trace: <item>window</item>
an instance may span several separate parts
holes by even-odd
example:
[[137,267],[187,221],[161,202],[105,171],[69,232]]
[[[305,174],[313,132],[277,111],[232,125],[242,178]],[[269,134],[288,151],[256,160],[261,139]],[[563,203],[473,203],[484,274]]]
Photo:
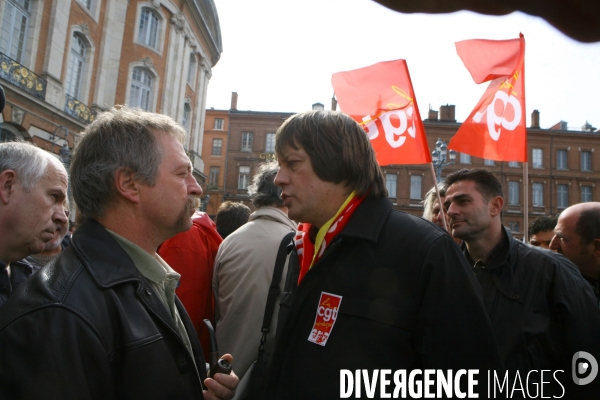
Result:
[[240,166],[239,168],[239,172],[238,189],[247,189],[249,181],[250,170],[250,166]]
[[564,184],[560,184],[558,185],[557,186],[557,207],[559,208],[563,208],[563,209],[568,207],[568,185]]
[[20,63],[23,61],[23,53],[26,47],[27,30],[30,16],[30,0],[6,0],[2,24],[2,29],[0,33],[0,51]]
[[212,153],[211,154],[215,156],[220,156],[222,153],[222,139],[218,138],[220,139],[213,139],[212,149]]
[[242,146],[241,151],[248,151],[248,152],[252,151],[252,133],[250,132],[243,132],[242,135]]
[[189,131],[189,127],[191,114],[191,107],[189,103],[185,103],[184,106],[184,110],[182,124],[186,129],[187,130]]
[[86,45],[82,38],[78,34],[74,34],[72,38],[71,45],[70,60],[67,73],[66,90],[67,94],[76,99],[80,100],[82,81],[85,63],[86,49]]
[[192,87],[195,80],[196,70],[196,65],[197,65],[195,56],[192,52],[190,55],[188,72],[187,83],[191,85]]
[[275,151],[275,133],[267,133],[266,136],[266,140],[265,153],[274,153]]
[[471,164],[471,157],[469,154],[461,153],[460,156],[460,163],[465,164]]
[[592,187],[590,186],[582,186],[581,189],[581,202],[591,202],[592,200]]
[[591,159],[591,152],[589,151],[581,151],[581,171],[590,171],[592,170]]
[[567,150],[557,150],[557,169],[562,170],[567,170],[568,168],[568,155]]
[[151,103],[152,83],[152,76],[147,71],[140,67],[137,67],[133,69],[130,98],[130,106],[137,107],[150,112]]
[[517,167],[518,169],[519,165],[520,167],[519,162],[511,161],[509,163],[508,161],[508,166],[511,167]]
[[388,192],[388,197],[395,198],[397,197],[397,175],[395,174],[386,174],[386,188]]
[[209,178],[209,186],[216,187],[218,186],[219,168],[220,167],[210,167]]
[[509,221],[508,223],[508,227],[511,232],[516,232],[514,233],[520,232],[520,223],[516,221]]
[[148,8],[143,8],[141,14],[138,35],[138,42],[139,42],[153,48],[157,48],[157,43],[159,24],[159,19],[157,15]]
[[223,130],[224,128],[224,119],[222,118],[215,118],[214,123],[214,130]]
[[489,166],[493,166],[495,165],[495,161],[493,160],[488,159],[484,159],[484,165]]
[[519,182],[514,181],[510,181],[508,186],[509,192],[508,204],[511,205],[519,205]]
[[410,199],[421,199],[422,197],[422,189],[421,191],[422,183],[422,176],[418,175],[411,175],[410,194]]
[[532,186],[532,198],[533,206],[543,206],[543,184],[541,183],[533,183]]
[[537,148],[533,148],[535,149],[532,149],[532,167],[535,168],[541,168],[543,167],[542,154],[543,156],[542,149]]
[[92,0],[78,0],[87,10],[91,10]]

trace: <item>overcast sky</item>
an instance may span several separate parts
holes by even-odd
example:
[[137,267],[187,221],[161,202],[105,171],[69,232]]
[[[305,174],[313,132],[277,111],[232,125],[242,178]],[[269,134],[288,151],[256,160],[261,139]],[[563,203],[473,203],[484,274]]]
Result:
[[223,43],[223,54],[214,68],[208,89],[207,108],[230,109],[231,92],[238,92],[238,110],[298,112],[309,110],[313,103],[320,102],[330,109],[332,94],[331,75],[336,72],[360,68],[382,61],[405,59],[410,72],[417,102],[422,118],[426,118],[429,106],[438,111],[440,105],[455,104],[457,121],[464,121],[478,101],[489,83],[476,85],[456,53],[454,42],[467,39],[512,39],[523,33],[526,41],[525,72],[527,127],[532,110],[539,109],[541,128],[548,128],[561,120],[567,121],[569,129],[579,129],[586,121],[600,129],[600,43],[584,44],[569,38],[541,19],[518,13],[500,17],[485,16],[465,11],[451,14],[435,15],[398,13],[369,0],[214,0],[218,11]]

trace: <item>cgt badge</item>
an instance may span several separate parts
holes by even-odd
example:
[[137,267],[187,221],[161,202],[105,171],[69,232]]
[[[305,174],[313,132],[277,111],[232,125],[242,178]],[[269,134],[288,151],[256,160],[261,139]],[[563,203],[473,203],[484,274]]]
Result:
[[322,292],[321,294],[314,324],[307,341],[309,341],[322,346],[325,346],[337,318],[340,305],[343,297],[325,292]]

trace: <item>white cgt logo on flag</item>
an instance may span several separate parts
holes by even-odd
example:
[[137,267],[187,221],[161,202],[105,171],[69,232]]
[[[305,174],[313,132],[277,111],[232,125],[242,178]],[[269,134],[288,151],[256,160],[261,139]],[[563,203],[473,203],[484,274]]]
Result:
[[[393,148],[401,147],[405,143],[406,139],[405,133],[407,132],[413,138],[417,137],[416,136],[415,122],[413,117],[414,109],[411,105],[406,111],[402,110],[394,110],[386,112],[379,116],[387,143]],[[363,122],[367,123],[365,126],[369,139],[373,140],[377,138],[379,134],[379,130],[377,126],[376,120],[372,120],[372,116],[368,115],[363,118]],[[395,126],[393,120],[399,120],[399,126]]]
[[[497,91],[492,101],[483,112],[478,112],[474,115],[473,119],[476,123],[480,123],[484,115],[486,115],[487,126],[489,135],[495,142],[500,138],[501,131],[500,129],[496,130],[496,125],[500,125],[505,129],[512,131],[518,126],[521,120],[521,105],[518,99],[512,95],[508,95],[505,91]],[[506,109],[509,104],[513,106],[514,112],[513,120],[507,120],[505,117]],[[496,113],[496,101],[502,101],[502,115],[498,116]]]

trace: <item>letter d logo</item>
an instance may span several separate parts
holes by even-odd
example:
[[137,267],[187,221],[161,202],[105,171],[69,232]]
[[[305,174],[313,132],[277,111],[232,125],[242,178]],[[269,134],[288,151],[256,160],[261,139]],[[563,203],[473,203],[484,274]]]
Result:
[[[575,384],[580,385],[586,385],[592,382],[596,377],[598,373],[598,365],[597,361],[593,355],[584,351],[580,351],[575,353],[572,359],[572,377]],[[583,375],[588,371],[590,371],[588,376],[585,378],[579,378],[578,375]],[[578,359],[583,359],[586,361],[578,363]]]

